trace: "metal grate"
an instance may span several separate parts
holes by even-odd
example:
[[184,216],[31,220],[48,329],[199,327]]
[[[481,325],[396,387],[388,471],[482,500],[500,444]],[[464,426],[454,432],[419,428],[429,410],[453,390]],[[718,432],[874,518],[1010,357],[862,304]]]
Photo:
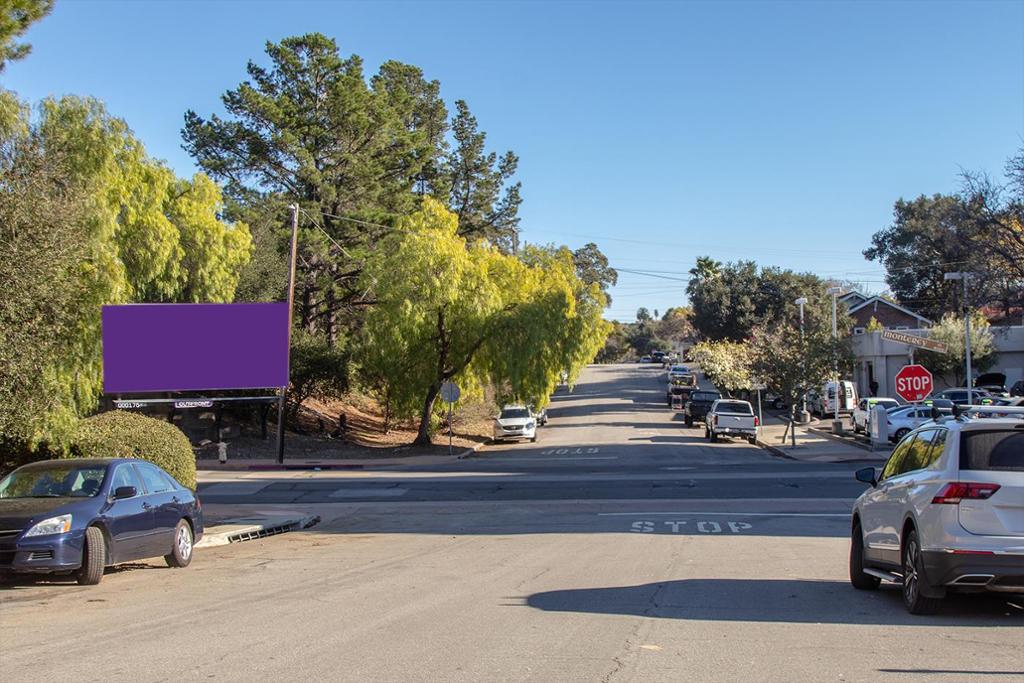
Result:
[[266,527],[251,531],[237,533],[228,537],[228,542],[233,543],[249,541],[290,532],[299,529],[307,529],[321,521],[319,516],[315,516],[304,523],[298,522],[270,527]]

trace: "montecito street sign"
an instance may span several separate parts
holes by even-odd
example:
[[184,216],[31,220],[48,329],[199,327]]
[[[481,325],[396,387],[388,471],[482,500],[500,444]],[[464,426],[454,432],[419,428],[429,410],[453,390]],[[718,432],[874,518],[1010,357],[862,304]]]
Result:
[[929,350],[940,353],[946,353],[948,349],[946,343],[935,341],[930,339],[907,334],[893,330],[882,330],[881,338],[891,341],[905,344]]
[[895,376],[895,391],[898,396],[908,402],[919,402],[926,398],[933,391],[933,380],[931,372],[922,366],[914,364],[905,366],[899,370]]

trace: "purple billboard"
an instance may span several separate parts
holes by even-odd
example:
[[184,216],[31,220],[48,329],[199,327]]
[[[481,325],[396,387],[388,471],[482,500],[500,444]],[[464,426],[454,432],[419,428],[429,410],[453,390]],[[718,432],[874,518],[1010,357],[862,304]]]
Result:
[[104,390],[107,394],[284,387],[288,385],[289,365],[288,304],[281,303],[192,304],[135,304],[102,306],[102,321]]

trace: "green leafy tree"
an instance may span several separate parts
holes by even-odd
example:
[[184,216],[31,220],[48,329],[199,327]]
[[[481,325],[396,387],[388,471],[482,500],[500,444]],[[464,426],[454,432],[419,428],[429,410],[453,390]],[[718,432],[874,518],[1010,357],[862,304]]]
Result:
[[317,32],[266,44],[269,66],[248,63],[248,78],[222,97],[228,117],[214,115],[207,119],[187,111],[183,133],[185,148],[210,176],[225,183],[232,200],[269,210],[279,223],[286,222],[285,206],[294,200],[313,218],[301,220],[299,275],[297,283],[296,316],[299,327],[324,335],[330,345],[341,337],[365,291],[358,286],[363,260],[387,229],[376,226],[415,209],[414,187],[439,174],[438,159],[443,149],[446,113],[436,81],[426,81],[418,67],[388,61],[368,83],[359,56],[341,57],[335,41]]
[[56,376],[54,360],[75,344],[78,325],[81,268],[89,251],[89,235],[86,224],[89,196],[79,187],[69,186],[65,181],[70,172],[68,161],[62,156],[45,149],[40,138],[26,134],[4,136],[0,141],[0,286],[4,293],[0,300],[0,453],[0,470],[11,469],[27,457],[32,446],[42,439],[66,441],[74,421],[53,419],[64,411],[62,402],[68,392]]
[[544,401],[561,371],[569,372],[571,382],[582,366],[596,355],[609,329],[600,318],[602,306],[597,285],[583,296],[569,251],[527,253],[537,266],[503,254],[485,241],[468,242],[458,234],[458,217],[428,196],[420,210],[399,222],[399,230],[387,236],[369,262],[364,276],[378,302],[366,316],[361,361],[368,374],[387,387],[391,410],[397,417],[418,416],[419,426],[416,444],[428,444],[441,383],[456,379],[464,390],[474,390],[488,382],[507,388],[510,395]]
[[4,69],[7,62],[21,59],[28,55],[31,50],[31,46],[25,43],[19,43],[15,40],[25,33],[31,24],[41,19],[51,11],[53,6],[53,0],[0,0],[0,74]]
[[611,299],[608,293],[609,288],[615,285],[618,279],[617,272],[614,268],[610,267],[608,259],[595,243],[589,243],[573,252],[573,258],[576,268],[578,277],[586,284],[598,284],[605,295],[607,305],[611,305]]
[[[832,335],[830,302],[827,311],[824,306],[809,305],[805,313],[804,333],[802,335],[796,305],[791,305],[782,322],[756,327],[749,342],[752,376],[764,381],[769,387],[778,392],[794,407],[805,392],[831,378],[836,367],[841,377],[849,376],[853,368],[853,357],[850,337],[844,333],[837,341]],[[840,330],[849,330],[849,318],[842,319]]]
[[752,382],[752,361],[750,346],[744,342],[721,341],[717,342],[706,341],[696,344],[691,351],[691,356],[704,374],[718,389],[730,393],[751,388]]
[[[929,330],[929,338],[947,344],[947,353],[939,353],[921,349],[915,352],[918,361],[939,377],[953,377],[955,386],[965,386],[966,337],[964,318],[953,313],[947,313]],[[982,373],[993,366],[998,359],[998,354],[989,322],[980,311],[974,310],[971,315],[971,335],[972,369]]]
[[[39,307],[5,310],[2,327],[21,326],[19,347],[34,346],[43,353],[34,359],[36,372],[48,390],[45,403],[32,419],[14,429],[18,439],[32,446],[43,441],[61,449],[79,416],[94,410],[101,390],[101,353],[100,312],[103,304],[155,301],[231,301],[241,268],[249,258],[250,238],[246,225],[224,223],[217,217],[222,205],[219,190],[205,175],[182,181],[160,163],[150,158],[124,122],[109,115],[97,100],[67,97],[43,101],[36,122],[24,118],[0,143],[7,152],[5,163],[42,171],[7,186],[10,216],[19,230],[6,233],[2,250],[13,257],[4,264],[3,284],[10,289],[30,291],[43,302],[59,302],[64,311],[51,322]],[[68,219],[45,221],[45,217],[70,197],[76,198]],[[61,340],[58,350],[50,348],[47,334]],[[50,256],[37,250],[62,244]]]
[[486,151],[486,134],[479,130],[477,121],[465,101],[459,99],[451,125],[454,146],[443,158],[436,183],[436,196],[446,198],[449,207],[458,217],[460,234],[468,238],[485,238],[507,253],[518,251],[518,232],[521,183],[510,183],[518,166],[518,157],[510,150],[499,158],[496,153]]
[[[945,312],[955,307],[957,294],[956,283],[943,280],[946,271],[981,270],[986,268],[971,245],[975,238],[981,239],[981,235],[971,235],[975,230],[968,208],[959,197],[939,194],[929,197],[921,196],[913,200],[900,199],[895,203],[893,224],[872,236],[872,246],[864,251],[865,258],[881,262],[887,270],[886,281],[897,300],[929,318],[936,320]],[[991,293],[977,291],[976,295],[985,300]]]

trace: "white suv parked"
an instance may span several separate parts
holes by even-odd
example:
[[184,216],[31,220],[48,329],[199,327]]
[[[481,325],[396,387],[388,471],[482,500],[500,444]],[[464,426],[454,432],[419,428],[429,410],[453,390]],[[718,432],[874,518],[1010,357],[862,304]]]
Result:
[[510,439],[528,439],[532,442],[536,442],[537,438],[536,431],[537,424],[536,417],[528,407],[523,405],[506,405],[502,409],[500,414],[495,418],[494,427],[494,441],[500,441]]
[[873,467],[857,471],[857,479],[872,486],[856,500],[852,514],[852,538],[850,556],[850,581],[856,589],[875,589],[882,579],[901,583],[904,605],[914,615],[935,612],[948,591],[985,591],[1024,594],[1024,413],[1001,417],[951,417],[921,425],[899,442],[879,475]]

